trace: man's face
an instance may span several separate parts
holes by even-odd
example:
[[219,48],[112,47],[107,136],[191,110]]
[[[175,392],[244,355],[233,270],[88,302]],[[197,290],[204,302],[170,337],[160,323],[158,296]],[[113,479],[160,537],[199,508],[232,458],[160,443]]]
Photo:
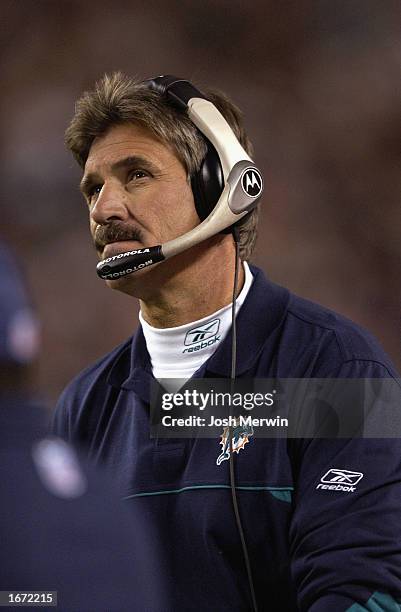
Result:
[[[93,141],[85,167],[81,187],[89,208],[91,232],[99,258],[103,259],[125,251],[161,244],[185,233],[197,225],[199,221],[195,208],[192,191],[184,167],[171,148],[159,141],[146,129],[138,125],[122,124],[113,127],[103,136]],[[132,294],[130,287],[153,272],[151,268],[108,282],[110,286]]]

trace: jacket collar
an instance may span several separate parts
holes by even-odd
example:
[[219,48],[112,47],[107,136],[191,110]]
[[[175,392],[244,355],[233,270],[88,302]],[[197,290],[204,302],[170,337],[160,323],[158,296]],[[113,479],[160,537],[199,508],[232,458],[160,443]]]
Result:
[[[237,355],[236,372],[238,376],[244,374],[249,371],[258,359],[267,339],[278,326],[285,315],[290,295],[287,290],[267,280],[262,270],[251,265],[251,270],[254,277],[254,281],[246,299],[237,317]],[[210,373],[223,377],[231,377],[232,332],[230,331],[224,342],[204,365],[199,372],[204,369],[202,376],[206,376]]]
[[[258,358],[268,337],[278,327],[285,315],[290,297],[289,291],[267,280],[263,272],[256,267],[251,266],[254,281],[237,318],[237,364],[236,371],[238,376],[250,370]],[[144,399],[149,397],[149,384],[153,378],[151,364],[145,340],[141,326],[139,326],[130,343],[127,344],[114,363],[107,381],[114,386],[135,391]],[[214,377],[229,377],[231,368],[231,331],[221,345],[206,363],[194,374],[195,378],[207,377],[210,373]]]

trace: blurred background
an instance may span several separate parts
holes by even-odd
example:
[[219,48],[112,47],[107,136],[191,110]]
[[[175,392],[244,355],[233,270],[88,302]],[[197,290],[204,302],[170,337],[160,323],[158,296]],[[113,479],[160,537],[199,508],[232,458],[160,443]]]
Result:
[[401,256],[400,164],[401,142],[401,4],[390,0],[270,0],[260,1],[184,0],[154,1],[2,0],[0,46],[1,100],[1,235],[22,258],[43,325],[43,349],[40,365],[41,382],[50,404],[74,374],[130,335],[137,326],[137,306],[134,300],[107,289],[95,272],[96,256],[88,234],[86,207],[77,187],[81,174],[63,145],[63,133],[73,113],[76,98],[106,72],[118,69],[143,78],[165,73],[178,74],[201,85],[222,88],[244,112],[246,127],[254,143],[256,160],[264,173],[267,186],[261,216],[258,244],[254,260],[272,279],[299,294],[338,311],[373,331],[399,368],[401,364],[400,338]]

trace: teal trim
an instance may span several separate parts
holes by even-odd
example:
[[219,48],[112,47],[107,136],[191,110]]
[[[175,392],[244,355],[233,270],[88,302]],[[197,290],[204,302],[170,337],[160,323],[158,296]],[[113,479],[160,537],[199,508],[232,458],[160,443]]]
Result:
[[367,612],[365,611],[374,612],[401,612],[401,601],[397,601],[387,594],[375,592],[365,604],[363,605],[356,603],[351,606],[352,607],[347,608],[346,612]]
[[[177,489],[156,491],[152,492],[142,492],[125,497],[124,500],[138,497],[162,495],[169,494],[176,494],[192,490],[203,489],[231,489],[230,485],[225,485],[210,484],[206,485],[197,485],[189,486]],[[293,487],[280,487],[258,486],[236,486],[236,490],[259,491],[268,491],[274,496],[282,501],[291,502],[291,492],[293,491]]]
[[292,499],[292,491],[290,490],[287,490],[283,491],[270,491],[271,494],[278,499],[285,502],[290,503],[291,503]]

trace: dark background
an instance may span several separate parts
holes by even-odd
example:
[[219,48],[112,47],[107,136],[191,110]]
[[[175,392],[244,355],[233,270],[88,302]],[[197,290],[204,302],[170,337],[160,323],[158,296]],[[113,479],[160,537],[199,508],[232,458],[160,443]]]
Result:
[[238,2],[176,0],[163,2],[3,0],[1,4],[0,70],[1,76],[1,235],[14,246],[25,265],[43,327],[43,351],[40,363],[40,379],[47,395],[52,401],[75,373],[128,336],[137,325],[137,302],[107,289],[95,274],[96,257],[88,235],[86,208],[77,188],[80,174],[63,145],[63,133],[73,113],[75,99],[106,71],[119,70],[144,78],[168,72],[189,78],[199,85],[222,88],[244,110],[247,129],[255,146],[256,160],[264,173],[267,187],[262,210],[258,245],[254,260],[273,279],[301,295],[337,310],[370,329],[379,339],[400,369],[401,194],[400,151],[401,147],[400,6],[398,1],[347,0]]

